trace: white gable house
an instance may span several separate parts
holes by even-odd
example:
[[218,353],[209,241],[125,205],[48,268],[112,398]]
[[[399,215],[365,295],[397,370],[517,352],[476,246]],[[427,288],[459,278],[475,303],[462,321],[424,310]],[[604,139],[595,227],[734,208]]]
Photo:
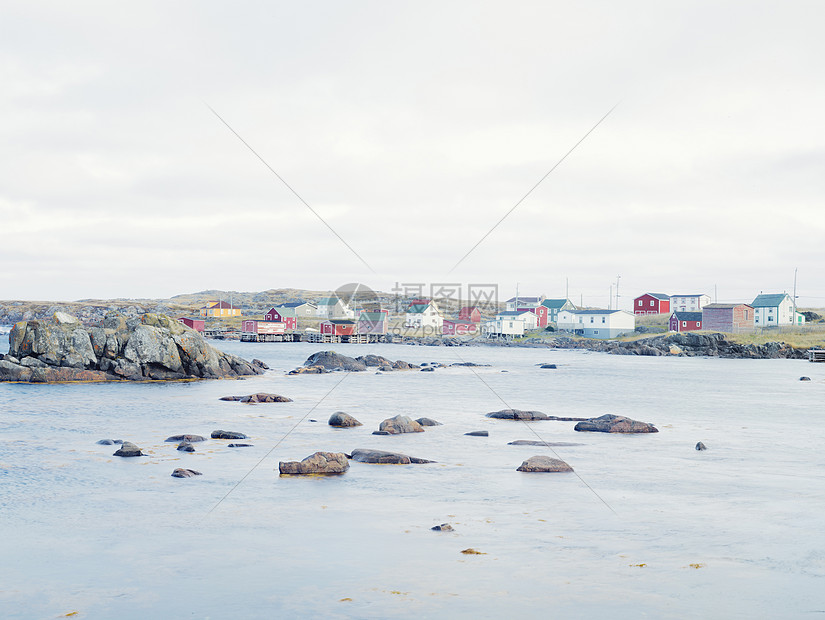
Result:
[[593,310],[563,310],[559,312],[557,326],[559,330],[568,331],[583,337],[603,339],[615,338],[622,334],[635,331],[635,316],[627,311],[619,310],[591,309]]
[[355,315],[354,311],[344,302],[339,297],[331,297],[322,299],[317,302],[317,316],[328,320],[337,319],[352,319]]
[[437,329],[440,334],[443,327],[443,319],[436,304],[432,300],[425,303],[413,303],[408,306],[406,313],[405,327],[416,328],[430,328]]
[[524,320],[513,316],[503,316],[500,314],[495,320],[489,321],[482,324],[482,332],[484,336],[492,338],[511,338],[523,336],[525,329],[525,324]]
[[513,320],[519,320],[523,322],[524,326],[522,332],[525,330],[533,330],[538,328],[538,318],[534,312],[526,311],[504,311],[506,312],[501,312],[496,316],[496,320],[502,320],[506,321]]
[[670,296],[670,308],[671,312],[699,312],[703,307],[711,302],[710,296],[706,294],[681,294]]
[[790,325],[795,323],[793,303],[790,296],[786,293],[780,294],[761,294],[757,296],[751,304],[754,310],[754,327],[771,327],[781,325]]

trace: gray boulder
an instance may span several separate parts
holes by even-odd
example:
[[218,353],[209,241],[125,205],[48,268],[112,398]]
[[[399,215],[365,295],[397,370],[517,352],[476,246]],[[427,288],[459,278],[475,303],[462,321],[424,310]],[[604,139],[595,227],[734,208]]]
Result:
[[293,400],[287,397],[281,395],[270,393],[259,393],[243,396],[228,396],[222,397],[218,400],[225,401],[234,401],[253,404],[258,403],[270,403],[293,402]]
[[204,437],[199,435],[189,434],[184,434],[178,435],[171,436],[165,439],[165,442],[183,442],[192,443],[205,441],[207,439]]
[[799,381],[811,381],[811,378],[807,376],[801,376],[799,379]]
[[332,414],[329,419],[328,424],[334,427],[354,427],[363,425],[358,420],[348,414],[339,411]]
[[395,464],[421,464],[435,462],[428,460],[409,456],[403,454],[378,450],[364,449],[354,449],[351,454],[352,461],[366,463]]
[[354,359],[360,362],[364,363],[366,367],[392,367],[393,363],[392,361],[379,355],[370,354],[365,356],[360,356]]
[[249,447],[253,447],[253,444],[241,443],[231,443],[226,447],[232,448]]
[[195,448],[191,443],[187,442],[181,442],[177,447],[178,452],[179,451],[190,452],[195,452]]
[[485,430],[481,430],[483,431],[474,431],[466,433],[465,432],[465,436],[481,436],[485,437],[489,436],[489,432]]
[[442,423],[438,422],[433,419],[425,417],[423,417],[416,420],[421,426],[435,426],[442,425]]
[[517,471],[528,472],[571,472],[574,470],[568,464],[561,460],[542,455],[537,455],[525,460],[517,469]]
[[633,420],[629,418],[612,414],[606,414],[602,416],[577,423],[574,429],[575,431],[586,432],[625,433],[657,433],[658,429],[652,424]]
[[202,475],[202,473],[198,471],[190,469],[182,468],[177,468],[172,472],[171,476],[178,478],[188,478],[196,476]]
[[123,441],[121,446],[112,456],[129,457],[135,457],[144,456],[140,448],[135,444],[131,442]]
[[701,441],[696,444],[695,449],[698,451],[702,451],[707,450],[707,447]]
[[497,412],[486,413],[486,417],[498,419],[525,420],[548,420],[551,418],[544,413],[537,411],[525,411],[514,409],[505,409]]
[[229,439],[233,440],[242,439],[247,439],[248,437],[243,433],[220,430],[216,430],[211,433],[211,439]]
[[346,472],[349,468],[349,461],[344,453],[317,452],[312,455],[307,457],[301,461],[279,462],[279,474],[297,475],[318,474],[340,474]]
[[433,531],[442,531],[449,532],[454,531],[454,528],[448,523],[442,523],[444,524],[437,525],[430,528]]
[[551,442],[532,440],[517,440],[510,442],[506,445],[514,445],[518,446],[525,445],[533,446],[556,447],[581,446],[586,444],[568,442]]
[[117,440],[113,439],[102,439],[95,442],[99,445],[119,445],[123,443],[123,441],[118,439]]
[[406,416],[400,415],[382,421],[379,426],[379,432],[384,432],[390,434],[397,434],[417,432],[423,432],[424,428],[417,422]]
[[353,372],[365,371],[367,367],[365,363],[354,358],[339,354],[334,351],[321,351],[313,354],[304,363],[304,367],[315,367],[319,366],[327,370],[337,370]]

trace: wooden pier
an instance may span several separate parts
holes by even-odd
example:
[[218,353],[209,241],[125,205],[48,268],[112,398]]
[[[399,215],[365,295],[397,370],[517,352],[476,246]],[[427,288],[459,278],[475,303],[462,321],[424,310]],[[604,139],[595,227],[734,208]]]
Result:
[[289,333],[275,334],[267,333],[259,334],[248,332],[244,332],[239,339],[243,342],[301,342],[301,334],[295,333]]
[[811,362],[825,362],[825,350],[821,349],[808,349],[808,360]]

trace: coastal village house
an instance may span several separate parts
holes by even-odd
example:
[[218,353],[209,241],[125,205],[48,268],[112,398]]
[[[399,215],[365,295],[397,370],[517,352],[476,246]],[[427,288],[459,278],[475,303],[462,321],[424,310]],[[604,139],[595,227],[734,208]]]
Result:
[[196,319],[185,317],[179,317],[178,321],[190,328],[202,333],[205,328],[205,321],[202,319]]
[[297,319],[294,308],[276,307],[272,307],[265,315],[265,320],[268,321],[281,322],[285,324],[287,330],[297,330]]
[[591,338],[605,339],[614,338],[618,336],[635,330],[635,316],[627,311],[621,310],[589,309],[587,310],[564,310],[559,312],[557,324],[559,330],[568,331],[580,336]]
[[344,319],[331,319],[320,322],[320,333],[325,335],[344,336],[350,336],[355,334],[357,325],[354,320]]
[[681,332],[694,331],[702,329],[702,312],[673,312],[670,317],[669,322],[669,330],[675,332]]
[[381,310],[379,311],[361,311],[359,317],[357,327],[357,333],[362,334],[387,334],[388,326],[388,310]]
[[326,319],[350,319],[354,318],[354,312],[347,304],[337,297],[321,298],[317,303],[317,316]]
[[459,320],[470,321],[476,323],[481,323],[481,314],[477,307],[473,306],[468,306],[460,309],[458,317]]
[[291,302],[280,304],[274,308],[276,309],[285,308],[290,308],[294,310],[296,318],[307,317],[313,317],[317,316],[318,307],[315,303],[302,301],[300,302]]
[[241,331],[243,336],[251,336],[266,335],[283,334],[287,330],[286,326],[283,322],[275,321],[264,321],[247,319],[242,321]]
[[545,299],[544,295],[537,297],[518,296],[509,299],[505,302],[507,311],[513,311],[519,308],[532,308],[541,304]]
[[226,317],[241,316],[241,309],[234,306],[230,303],[222,301],[209,301],[207,305],[200,309],[201,316],[208,317]]
[[750,305],[754,308],[754,327],[772,327],[782,325],[787,325],[800,324],[804,323],[804,315],[795,311],[791,297],[786,293],[779,294],[761,294],[756,297]]
[[704,330],[732,333],[753,330],[754,324],[754,310],[752,306],[743,303],[735,304],[713,303],[704,306],[702,312],[702,324]]
[[485,336],[493,338],[511,338],[523,336],[525,329],[525,323],[523,319],[512,317],[503,317],[499,314],[495,320],[485,322],[482,326],[482,331]]
[[546,324],[556,324],[558,319],[559,312],[563,310],[575,310],[576,306],[568,299],[544,299],[540,304],[548,309],[547,314]]
[[703,307],[711,302],[710,296],[706,294],[680,294],[680,295],[670,295],[670,310],[674,312],[700,312]]
[[435,302],[430,300],[416,300],[407,307],[406,314],[405,327],[416,328],[431,328],[440,332],[443,326],[443,319]]
[[668,295],[656,293],[646,293],[636,298],[635,297],[633,306],[635,315],[644,315],[670,313],[670,298]]
[[497,320],[520,320],[524,322],[524,331],[537,329],[538,325],[538,318],[535,313],[530,310],[521,309],[521,310],[506,311],[498,313],[496,317]]
[[443,323],[442,334],[446,336],[474,335],[478,333],[479,323],[470,320],[462,319],[444,319]]

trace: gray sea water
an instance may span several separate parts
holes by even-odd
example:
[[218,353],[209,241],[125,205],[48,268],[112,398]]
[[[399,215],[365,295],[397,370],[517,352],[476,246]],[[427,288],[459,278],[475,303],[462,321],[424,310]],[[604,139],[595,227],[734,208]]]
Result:
[[[471,361],[492,366],[412,372],[284,376],[320,345],[219,343],[224,350],[264,360],[275,370],[248,380],[158,384],[48,385],[0,384],[0,618],[54,618],[75,612],[77,618],[515,618],[825,618],[825,365],[797,361],[624,357],[588,352],[523,349],[335,345],[345,355],[374,353],[418,363]],[[349,452],[356,448],[388,449],[434,460],[434,464],[402,466],[355,464],[338,477],[278,477],[278,460],[298,460],[318,450]],[[507,406],[578,418],[612,412],[657,424],[659,434],[622,436],[573,432],[574,422],[520,422],[488,419],[484,414]],[[526,474],[515,471],[523,459],[551,449],[508,445],[509,440],[538,439],[583,444],[553,449],[577,474]],[[187,455],[163,439],[179,432],[207,435],[216,428],[249,434],[253,448],[229,449],[227,441],[209,440]],[[433,417],[444,424],[410,436],[372,436],[381,420],[399,414]],[[254,405],[218,401],[219,396],[271,391],[294,398],[293,403]],[[150,456],[130,459],[112,457],[113,447],[95,445],[103,437],[137,442]],[[326,418],[338,409],[356,416],[365,426],[352,429],[330,429]],[[169,477],[175,467],[197,468],[204,476],[185,480]],[[447,521],[454,533],[432,532],[430,527]],[[489,430],[489,437],[464,436],[472,430]],[[557,363],[557,370],[538,369],[540,362]]]

